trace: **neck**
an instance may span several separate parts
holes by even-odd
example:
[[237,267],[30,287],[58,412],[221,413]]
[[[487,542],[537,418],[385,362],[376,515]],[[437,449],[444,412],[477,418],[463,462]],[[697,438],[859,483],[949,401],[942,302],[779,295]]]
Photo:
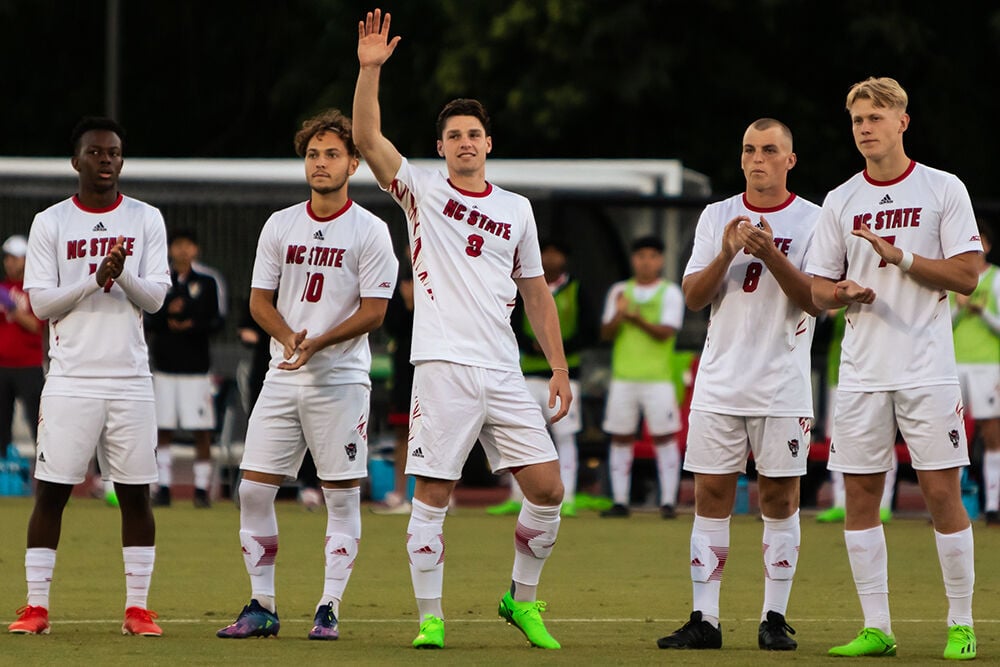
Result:
[[190,263],[186,264],[177,264],[175,263],[173,267],[178,276],[181,277],[187,276],[190,273],[192,266]]
[[115,189],[104,191],[97,191],[80,188],[77,197],[84,206],[91,209],[103,209],[108,208],[114,205],[119,196],[119,191]]
[[778,207],[786,202],[791,194],[789,190],[784,186],[770,188],[763,190],[746,189],[746,199],[749,204],[755,208],[766,209]]
[[460,173],[449,170],[449,179],[454,186],[462,190],[475,193],[485,192],[487,186],[487,182],[485,176],[485,169],[470,173]]
[[866,160],[866,171],[871,178],[877,181],[891,181],[901,176],[907,169],[910,165],[911,161],[905,153],[901,150],[879,158],[870,158]]
[[634,279],[637,285],[646,286],[651,285],[657,283],[661,279],[659,275],[651,278],[641,278],[637,276]]
[[311,195],[310,205],[313,212],[316,216],[323,218],[331,216],[341,210],[347,203],[348,199],[347,188],[343,187],[336,191],[324,194],[313,191]]

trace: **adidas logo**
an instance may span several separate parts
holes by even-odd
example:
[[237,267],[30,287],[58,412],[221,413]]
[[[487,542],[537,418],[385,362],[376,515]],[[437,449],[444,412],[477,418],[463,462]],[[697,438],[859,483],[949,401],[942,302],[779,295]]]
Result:
[[100,221],[93,227],[92,231],[97,232],[102,232],[107,231],[107,228],[104,226],[102,221]]
[[39,462],[46,462],[44,452],[39,452],[38,459]]
[[436,553],[430,546],[426,545],[418,549],[413,551],[412,553],[417,554],[428,554],[432,555]]
[[700,560],[699,558],[695,557],[691,562],[691,566],[694,567],[704,567],[704,565]]
[[792,568],[791,564],[786,560],[781,560],[776,562],[771,563],[771,567],[782,568]]
[[336,549],[331,552],[331,555],[343,556],[347,556],[349,555],[345,547],[341,547],[337,549]]
[[323,230],[317,230],[313,235],[312,239],[321,241],[325,239],[324,235],[322,231]]
[[410,452],[410,456],[417,458],[424,458],[424,456],[420,447],[419,447]]
[[888,193],[879,201],[879,205],[884,205],[891,204],[894,202]]

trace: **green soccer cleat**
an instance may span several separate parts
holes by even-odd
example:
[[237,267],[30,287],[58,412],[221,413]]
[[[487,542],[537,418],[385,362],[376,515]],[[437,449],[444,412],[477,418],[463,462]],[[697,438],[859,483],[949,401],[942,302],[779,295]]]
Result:
[[880,508],[879,516],[882,523],[888,523],[892,520],[893,516],[891,509],[887,508]]
[[831,648],[828,653],[832,656],[841,657],[872,657],[895,656],[897,647],[895,638],[875,628],[863,628],[855,639],[847,644]]
[[836,523],[844,521],[846,514],[845,508],[841,507],[832,507],[816,515],[817,522],[824,523]]
[[609,498],[591,495],[586,493],[580,493],[578,492],[575,497],[575,508],[578,510],[588,510],[601,511],[609,509],[613,505],[613,501]]
[[943,655],[944,659],[959,660],[968,660],[976,658],[977,652],[977,647],[975,634],[971,626],[959,625],[954,625],[949,627],[947,643]]
[[547,631],[539,613],[545,610],[547,604],[541,601],[527,602],[515,602],[508,590],[500,601],[498,611],[500,617],[523,633],[532,646],[547,649],[560,649],[561,645]]
[[508,500],[501,503],[486,508],[486,512],[491,515],[498,516],[516,515],[520,513],[522,503],[520,501],[512,500]]
[[561,517],[574,518],[578,515],[576,510],[575,503],[571,502],[565,502],[561,504],[560,513]]
[[424,618],[420,625],[419,632],[412,644],[414,648],[423,649],[442,649],[444,646],[444,622],[441,618],[428,614]]

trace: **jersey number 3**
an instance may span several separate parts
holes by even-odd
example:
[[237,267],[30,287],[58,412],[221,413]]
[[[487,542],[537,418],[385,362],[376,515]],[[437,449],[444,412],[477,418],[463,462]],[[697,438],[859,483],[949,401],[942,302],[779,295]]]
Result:
[[481,255],[484,242],[484,238],[477,234],[472,234],[467,237],[468,245],[465,250],[466,254],[471,257],[477,257]]

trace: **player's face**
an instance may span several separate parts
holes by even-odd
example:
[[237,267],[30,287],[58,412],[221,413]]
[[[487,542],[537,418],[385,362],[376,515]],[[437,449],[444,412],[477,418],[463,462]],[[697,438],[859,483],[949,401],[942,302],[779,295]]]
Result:
[[652,282],[661,276],[664,263],[664,258],[663,254],[652,248],[642,248],[632,254],[632,263],[634,275],[637,281],[644,283]]
[[357,159],[351,156],[343,139],[333,132],[323,132],[314,136],[307,146],[305,158],[305,169],[307,181],[311,189],[318,194],[328,194],[339,191],[347,184],[349,177],[355,173],[359,163]]
[[82,135],[79,141],[77,151],[70,162],[78,173],[81,189],[96,192],[117,191],[120,172],[123,164],[122,142],[116,133],[108,130],[90,130]]
[[447,119],[441,138],[437,142],[438,154],[445,159],[450,172],[465,175],[476,174],[484,169],[486,157],[492,149],[492,139],[487,135],[484,127],[478,119],[472,116],[453,116]]
[[25,263],[25,258],[10,254],[3,254],[3,263],[4,273],[8,279],[15,280],[19,280],[23,279]]
[[764,130],[759,130],[749,127],[744,136],[741,163],[748,189],[752,189],[760,192],[776,188],[785,189],[787,180],[787,173],[795,166],[796,160],[791,143],[780,127],[775,126]]
[[902,136],[908,126],[909,117],[903,110],[875,106],[870,99],[857,99],[851,108],[850,112],[854,139],[857,147],[866,160],[875,162],[902,150]]
[[554,246],[547,246],[541,253],[541,260],[544,274],[548,278],[556,278],[562,274],[565,270],[567,262],[566,256]]
[[187,238],[177,238],[171,242],[168,251],[171,262],[176,266],[181,266],[188,267],[197,258],[198,252],[198,245]]

